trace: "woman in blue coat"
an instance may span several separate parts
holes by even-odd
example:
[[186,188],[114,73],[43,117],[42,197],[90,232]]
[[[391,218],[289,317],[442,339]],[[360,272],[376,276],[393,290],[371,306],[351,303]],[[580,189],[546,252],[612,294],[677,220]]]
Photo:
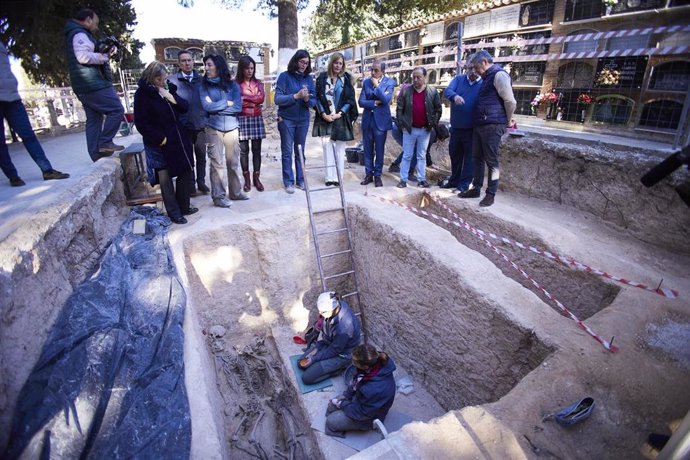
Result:
[[328,405],[326,423],[326,434],[338,437],[344,437],[346,431],[367,431],[373,429],[373,422],[376,418],[383,422],[395,399],[396,385],[393,373],[396,367],[392,359],[385,353],[377,351],[371,344],[363,344],[354,348],[352,352],[352,363],[356,369],[356,373],[343,394],[331,400]]
[[[210,175],[212,199],[215,206],[229,208],[231,204],[228,198],[232,200],[245,200],[249,198],[242,190],[239,141],[239,126],[237,117],[242,110],[242,104],[239,86],[232,77],[226,61],[222,56],[214,55],[208,55],[203,58],[205,70],[205,74],[199,87],[199,93],[202,106],[208,115],[205,133],[210,145],[207,152],[210,162]],[[223,164],[223,150],[225,154],[225,167],[227,168],[228,188],[227,197],[222,178]]]
[[[298,50],[289,61],[287,71],[281,73],[277,79],[274,100],[275,104],[278,105],[278,127],[281,139],[282,165],[282,179],[286,192],[292,194],[295,187],[304,189],[304,179],[303,172],[297,157],[300,148],[304,152],[307,133],[309,128],[310,114],[310,108],[316,107],[314,81],[311,75],[311,59],[309,53],[305,50]],[[294,160],[295,170],[293,175],[292,163]]]
[[[198,208],[190,207],[190,200],[194,163],[191,141],[187,136],[186,131],[179,122],[179,114],[187,112],[189,106],[187,101],[177,95],[177,87],[167,80],[168,73],[165,66],[161,63],[154,61],[146,67],[139,82],[134,98],[134,113],[136,126],[143,138],[146,154],[148,179],[152,186],[159,183],[166,211],[172,222],[179,224],[188,223],[184,216],[197,212]],[[173,176],[177,178],[175,187],[172,180]]]

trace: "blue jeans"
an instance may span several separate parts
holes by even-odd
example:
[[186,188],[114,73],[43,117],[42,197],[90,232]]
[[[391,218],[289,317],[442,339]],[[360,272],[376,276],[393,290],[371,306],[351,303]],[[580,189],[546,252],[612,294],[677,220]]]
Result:
[[412,128],[410,133],[403,131],[403,158],[400,167],[400,180],[407,183],[410,165],[413,154],[417,159],[416,171],[419,182],[425,181],[426,156],[426,152],[429,142],[430,136],[430,132],[424,128]]
[[14,178],[18,177],[18,173],[11,160],[5,139],[4,120],[7,120],[9,126],[13,130],[20,136],[26,149],[31,157],[43,172],[45,172],[52,169],[52,165],[47,158],[32,128],[25,108],[20,99],[12,102],[0,101],[0,167],[5,175],[9,178]]
[[373,120],[371,120],[371,125],[362,129],[365,166],[365,174],[368,176],[375,176],[380,177],[382,173],[383,167],[385,146],[387,135],[387,131],[382,131],[377,128]]
[[124,109],[120,100],[113,87],[112,86],[88,93],[77,94],[77,97],[81,102],[86,114],[86,135],[88,152],[93,162],[99,159],[98,153],[100,146],[110,143],[118,131],[124,115]]
[[462,190],[467,190],[472,181],[474,172],[472,155],[473,135],[473,128],[454,128],[450,127],[450,132],[449,151],[452,173],[447,184]]
[[302,379],[305,384],[310,385],[320,382],[332,376],[335,376],[339,374],[351,364],[351,359],[338,356],[335,357],[316,362],[309,366],[304,372]]
[[473,154],[474,170],[473,187],[480,191],[482,187],[484,179],[484,164],[486,163],[489,175],[486,193],[492,195],[496,194],[498,187],[500,174],[499,169],[499,148],[502,137],[506,130],[505,124],[488,124],[475,127],[473,131]]
[[[299,153],[299,146],[304,151],[308,129],[308,124],[302,124],[289,120],[283,119],[278,124],[281,142],[282,178],[284,187],[297,184],[304,185],[304,178],[302,168],[297,156]],[[295,167],[295,174],[293,174],[292,164],[294,160]]]

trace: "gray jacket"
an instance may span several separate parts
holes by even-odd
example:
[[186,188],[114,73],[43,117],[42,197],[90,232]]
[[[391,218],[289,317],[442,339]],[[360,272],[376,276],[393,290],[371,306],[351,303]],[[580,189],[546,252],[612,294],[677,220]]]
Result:
[[9,55],[7,49],[3,43],[0,43],[0,101],[9,102],[16,101],[21,99],[18,90],[18,82],[15,76],[12,74],[9,59]]
[[176,74],[170,75],[169,80],[177,86],[177,95],[189,102],[189,111],[179,116],[180,123],[186,128],[192,130],[201,130],[205,128],[207,124],[207,113],[203,108],[200,100],[198,88],[203,78],[194,70],[191,83],[184,77],[180,70]]

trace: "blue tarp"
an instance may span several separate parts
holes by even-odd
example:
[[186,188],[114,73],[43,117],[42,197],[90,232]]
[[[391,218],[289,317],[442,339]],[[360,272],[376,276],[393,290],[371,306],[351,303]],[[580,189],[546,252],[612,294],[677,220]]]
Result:
[[[191,420],[184,382],[183,349],[183,322],[186,297],[173,265],[166,238],[170,221],[155,208],[135,207],[102,257],[96,273],[75,290],[64,306],[52,330],[35,367],[21,391],[14,416],[9,444],[2,458],[16,458],[23,454],[30,458],[88,459],[143,458],[171,459],[188,458],[191,444]],[[146,235],[133,235],[132,228],[134,219],[146,219]]]

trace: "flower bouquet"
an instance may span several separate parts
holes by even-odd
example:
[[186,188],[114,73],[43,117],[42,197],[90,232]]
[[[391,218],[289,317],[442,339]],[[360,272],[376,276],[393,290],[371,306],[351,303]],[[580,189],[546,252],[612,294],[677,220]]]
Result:
[[583,93],[578,96],[577,101],[579,104],[588,105],[592,104],[593,100],[592,96],[586,93]]
[[605,6],[612,7],[618,4],[618,0],[602,0],[602,2]]
[[595,82],[598,86],[611,86],[619,84],[620,75],[620,71],[605,68],[599,72],[596,77]]
[[553,91],[546,94],[542,97],[541,102],[542,105],[546,105],[558,102],[559,96]]
[[533,99],[530,104],[532,113],[535,114],[537,109],[541,103],[543,96],[540,92],[538,92]]

